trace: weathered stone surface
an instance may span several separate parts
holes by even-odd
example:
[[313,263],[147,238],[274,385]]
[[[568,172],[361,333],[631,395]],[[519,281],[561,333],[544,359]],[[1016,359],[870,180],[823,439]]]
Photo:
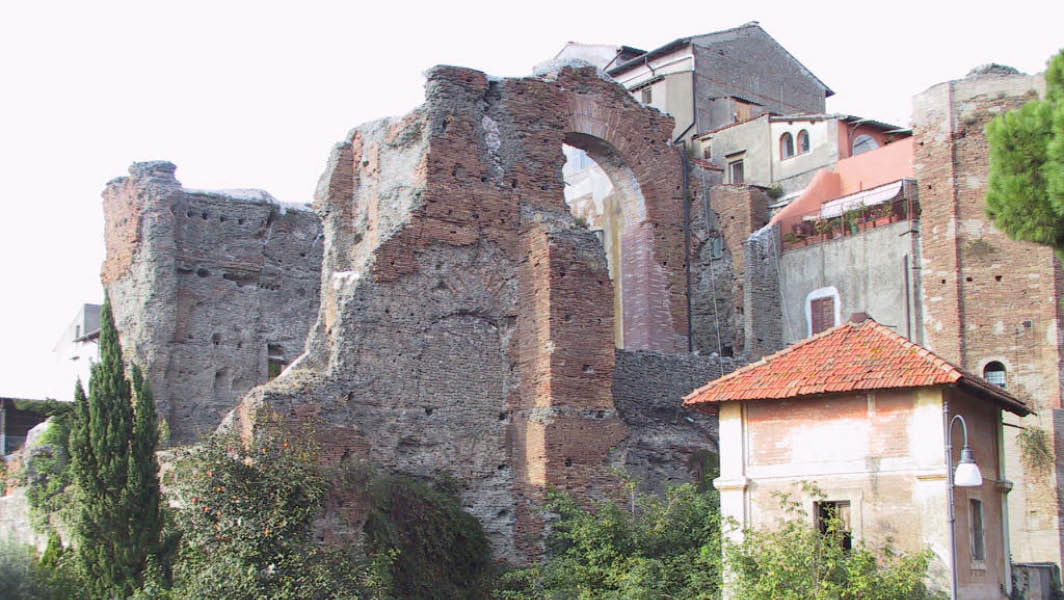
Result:
[[269,356],[286,363],[300,354],[317,308],[322,246],[320,219],[306,207],[286,207],[259,190],[211,192],[184,189],[174,176],[175,166],[167,161],[132,164],[129,176],[109,181],[104,196],[107,258],[102,273],[127,359],[142,365],[152,385],[160,416],[169,424],[173,443],[194,442],[200,432],[211,431],[246,391],[267,380]]
[[700,411],[688,410],[682,406],[682,398],[695,389],[739,366],[735,359],[684,354],[667,354],[652,352],[618,350],[612,390],[617,411],[630,432],[628,440],[616,450],[614,457],[616,464],[638,478],[649,490],[662,492],[669,486],[699,479],[703,474],[703,459],[706,452],[716,453],[718,436],[717,418]]
[[979,375],[992,360],[1006,367],[1008,390],[1025,401],[1038,413],[1009,424],[1042,428],[1052,439],[1055,467],[1042,472],[1025,468],[1016,439],[1020,428],[1005,427],[1006,477],[1016,483],[1008,497],[1010,537],[1010,550],[1016,562],[1059,561],[1064,557],[1064,485],[1064,390],[1061,324],[1064,320],[1060,299],[1064,293],[1064,272],[1050,247],[1012,240],[991,224],[985,214],[989,154],[984,127],[995,115],[1018,107],[1046,92],[1042,76],[1027,76],[996,68],[976,69],[965,79],[938,84],[916,96],[913,104],[914,170],[919,183],[922,257],[921,276],[925,345],[942,356]]
[[[334,149],[315,204],[324,219],[325,242],[321,307],[303,359],[287,373],[247,395],[227,424],[248,435],[310,423],[326,460],[362,458],[394,470],[427,477],[446,471],[465,483],[464,505],[482,521],[499,555],[515,559],[537,552],[542,523],[533,506],[551,486],[585,497],[611,493],[610,457],[630,436],[614,405],[614,292],[602,243],[572,217],[562,195],[562,143],[576,143],[629,169],[646,204],[623,207],[632,216],[622,236],[625,344],[673,351],[684,348],[686,331],[680,156],[667,142],[672,120],[635,102],[623,88],[599,78],[593,69],[565,69],[545,77],[489,81],[482,72],[439,66],[428,73],[425,104],[403,119],[374,122],[355,129]],[[693,434],[684,429],[685,443],[713,444],[709,425]]]

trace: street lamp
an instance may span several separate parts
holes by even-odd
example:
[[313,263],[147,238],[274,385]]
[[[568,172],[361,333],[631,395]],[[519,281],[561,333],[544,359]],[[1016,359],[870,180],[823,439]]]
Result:
[[[950,533],[952,570],[951,589],[951,600],[957,600],[958,588],[957,577],[956,520],[955,511],[954,486],[963,487],[977,487],[982,485],[982,478],[978,467],[975,462],[974,455],[968,441],[967,426],[963,417],[959,414],[953,416],[949,423],[946,433],[946,452],[949,506],[950,514]],[[954,473],[952,454],[952,430],[954,423],[959,420],[962,426],[963,442],[960,459]]]

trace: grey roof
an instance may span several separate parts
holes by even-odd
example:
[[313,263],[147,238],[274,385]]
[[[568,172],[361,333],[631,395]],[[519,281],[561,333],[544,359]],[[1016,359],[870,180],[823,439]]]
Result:
[[642,54],[611,68],[606,72],[610,75],[614,76],[642,63],[643,61],[667,54],[677,49],[693,43],[700,46],[709,47],[730,37],[728,34],[745,29],[755,29],[759,31],[794,61],[802,71],[818,82],[825,90],[825,98],[834,95],[834,91],[799,61],[760,26],[758,22],[752,21],[739,26],[705,34],[679,38],[660,47]]

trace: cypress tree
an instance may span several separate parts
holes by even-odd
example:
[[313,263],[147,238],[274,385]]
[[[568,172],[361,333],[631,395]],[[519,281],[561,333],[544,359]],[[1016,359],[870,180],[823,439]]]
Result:
[[[136,589],[149,557],[157,551],[161,526],[158,469],[154,454],[158,436],[153,399],[139,372],[134,370],[134,385],[126,378],[118,335],[113,322],[109,300],[105,300],[100,316],[100,361],[92,366],[87,397],[79,381],[75,394],[75,421],[70,438],[72,472],[78,491],[78,505],[75,512],[76,559],[91,597],[102,599],[128,596]],[[137,402],[136,413],[133,404],[134,388]]]

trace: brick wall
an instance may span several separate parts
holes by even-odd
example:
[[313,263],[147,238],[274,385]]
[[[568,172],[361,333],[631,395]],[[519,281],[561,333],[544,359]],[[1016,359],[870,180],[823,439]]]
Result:
[[[1040,77],[1016,76],[979,76],[936,85],[914,98],[915,168],[922,208],[922,281],[926,344],[937,353],[980,375],[987,362],[998,361],[1006,365],[1009,390],[1028,402],[1041,415],[1025,419],[1023,424],[1053,431],[1051,414],[1061,406],[1061,317],[1062,275],[1060,265],[1049,248],[1010,239],[990,224],[985,214],[986,179],[989,166],[984,127],[994,115],[1018,107],[1036,96],[1043,85]],[[1061,561],[1060,519],[1062,502],[1052,478],[1025,472],[1015,442],[1016,429],[1007,428],[1007,472],[1016,485],[1009,497],[1013,553],[1016,561]]]

